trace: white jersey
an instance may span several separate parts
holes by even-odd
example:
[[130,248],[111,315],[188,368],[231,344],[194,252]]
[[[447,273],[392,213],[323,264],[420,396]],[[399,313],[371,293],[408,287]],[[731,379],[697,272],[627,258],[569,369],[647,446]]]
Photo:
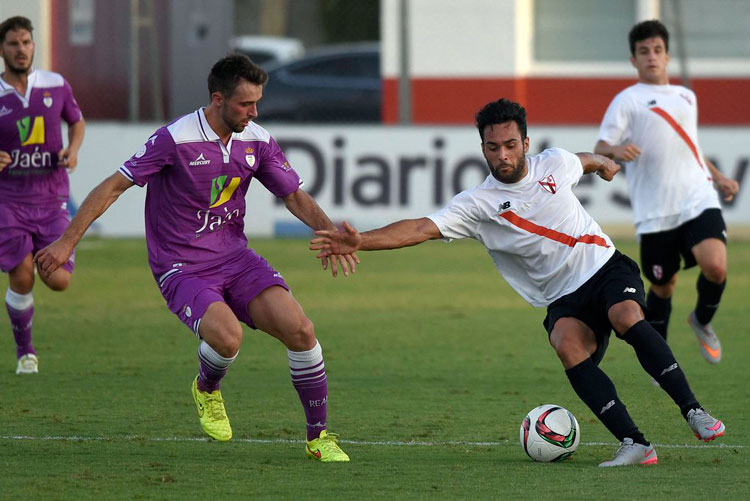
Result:
[[685,87],[674,85],[653,85],[638,83],[621,91],[608,107],[599,131],[599,139],[614,146],[633,142],[642,152],[634,161],[625,164],[625,173],[635,218],[636,232],[640,234],[670,230],[696,217],[707,208],[720,208],[719,199],[698,142],[697,127],[697,102],[695,94]]
[[597,272],[614,253],[615,249],[610,239],[582,206],[571,190],[583,174],[583,167],[577,155],[554,147],[534,156],[526,156],[528,174],[515,184],[502,183],[490,175],[479,185],[456,195],[445,208],[428,216],[438,227],[444,239],[474,238],[485,246],[502,276],[527,302],[538,307],[546,306],[557,299],[576,290]]

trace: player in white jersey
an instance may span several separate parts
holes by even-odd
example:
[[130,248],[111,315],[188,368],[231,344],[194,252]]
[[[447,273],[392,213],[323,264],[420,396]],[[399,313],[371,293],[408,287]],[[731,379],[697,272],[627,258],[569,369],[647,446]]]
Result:
[[612,101],[603,119],[595,152],[626,164],[625,172],[641,248],[641,266],[651,285],[647,299],[647,319],[666,340],[673,294],[682,257],[687,268],[697,265],[702,269],[697,283],[698,297],[695,309],[688,317],[688,322],[696,334],[701,352],[708,362],[717,363],[721,360],[721,345],[710,323],[718,307],[726,282],[726,227],[721,214],[717,187],[728,201],[738,192],[738,183],[726,177],[703,155],[697,139],[697,99],[692,91],[682,86],[669,84],[667,74],[669,34],[661,22],[653,20],[634,25],[629,36],[631,62],[638,72],[638,83],[623,90]]
[[631,419],[612,382],[598,366],[607,347],[611,330],[633,347],[642,366],[661,386],[677,404],[694,434],[700,439],[708,441],[724,434],[724,425],[702,409],[667,344],[644,318],[645,296],[637,265],[615,249],[610,239],[583,208],[571,189],[583,174],[595,172],[605,180],[611,180],[619,168],[613,161],[603,156],[586,153],[573,154],[561,149],[549,149],[536,156],[526,156],[530,142],[526,134],[526,111],[519,104],[503,99],[488,104],[477,113],[476,122],[482,142],[482,150],[491,173],[482,184],[458,194],[445,208],[424,218],[398,221],[382,228],[361,233],[345,223],[345,231],[318,231],[310,249],[320,251],[319,257],[362,250],[392,249],[415,245],[433,239],[473,238],[484,244],[501,274],[518,293],[534,306],[547,307],[546,329],[573,389],[621,444],[614,458],[601,464],[606,467],[635,464],[656,464],[656,452]]

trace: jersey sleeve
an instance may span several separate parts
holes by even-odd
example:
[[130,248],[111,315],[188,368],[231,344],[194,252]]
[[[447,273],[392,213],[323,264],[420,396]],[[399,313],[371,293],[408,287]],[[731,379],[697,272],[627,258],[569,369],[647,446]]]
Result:
[[274,195],[280,199],[297,191],[302,184],[300,177],[292,168],[278,144],[274,138],[270,137],[268,144],[260,151],[260,164],[254,176]]
[[628,138],[631,125],[630,120],[631,113],[627,98],[622,92],[613,99],[604,115],[600,128],[598,136],[598,140],[604,141],[611,145],[618,145]]
[[440,210],[426,217],[435,223],[445,240],[449,241],[455,239],[468,238],[472,238],[476,236],[480,222],[480,212],[474,199],[469,192],[462,192],[455,196],[447,206]]
[[119,172],[125,176],[128,180],[141,187],[147,184],[152,177],[164,168],[175,163],[175,144],[173,138],[165,126],[156,131],[136,153],[120,167]]
[[68,124],[71,125],[79,122],[82,118],[82,113],[78,104],[73,94],[72,88],[67,80],[63,79],[64,99],[61,114],[62,119]]
[[551,150],[557,155],[559,156],[562,161],[563,168],[565,175],[565,177],[573,187],[577,184],[584,173],[582,163],[577,155],[561,148],[552,148]]

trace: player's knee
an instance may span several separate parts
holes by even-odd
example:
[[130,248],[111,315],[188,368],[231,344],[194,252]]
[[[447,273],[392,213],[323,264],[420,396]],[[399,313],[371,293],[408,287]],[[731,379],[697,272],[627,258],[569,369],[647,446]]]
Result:
[[46,285],[53,291],[63,291],[68,288],[71,282],[71,276],[68,274],[67,276],[55,277],[55,280],[45,281]]
[[711,282],[718,284],[723,283],[726,279],[726,267],[723,263],[719,262],[712,262],[703,266],[701,269],[702,274]]
[[241,325],[238,321],[231,322],[221,328],[213,347],[222,357],[230,358],[237,354],[240,348],[243,338],[243,331]]
[[316,340],[315,337],[314,325],[310,319],[303,315],[299,320],[294,328],[286,337],[286,343],[287,348],[297,351],[302,351],[312,349],[315,345]]
[[[595,340],[590,340],[586,339],[585,333],[582,333],[578,321],[570,318],[560,318],[556,323],[549,337],[549,341],[556,353],[558,357],[566,368],[573,367],[589,356],[596,349]],[[590,341],[595,345],[590,350],[587,345]]]
[[608,316],[611,324],[618,335],[622,335],[638,322],[644,319],[643,311],[640,305],[634,301],[630,300],[626,300],[616,304],[611,307],[608,312]]

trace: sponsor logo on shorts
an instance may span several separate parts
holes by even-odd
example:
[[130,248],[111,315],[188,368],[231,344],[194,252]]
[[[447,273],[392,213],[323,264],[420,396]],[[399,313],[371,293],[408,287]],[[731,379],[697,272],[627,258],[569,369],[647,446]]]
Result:
[[623,293],[636,293],[636,289],[631,287],[626,287],[623,291]]

